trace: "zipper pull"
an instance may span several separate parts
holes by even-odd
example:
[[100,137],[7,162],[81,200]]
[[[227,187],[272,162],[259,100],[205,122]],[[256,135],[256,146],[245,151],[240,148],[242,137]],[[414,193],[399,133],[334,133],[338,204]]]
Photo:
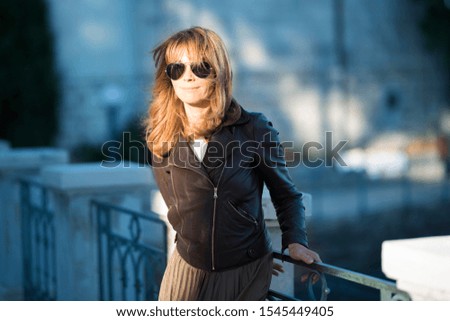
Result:
[[217,187],[214,187],[214,199],[217,199],[218,198],[217,191]]

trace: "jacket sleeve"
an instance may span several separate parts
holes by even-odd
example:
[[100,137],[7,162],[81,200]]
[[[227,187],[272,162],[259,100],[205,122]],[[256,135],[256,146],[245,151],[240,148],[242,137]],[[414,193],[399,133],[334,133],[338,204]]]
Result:
[[297,190],[289,174],[286,164],[283,148],[279,140],[278,131],[273,127],[271,122],[262,114],[258,114],[254,122],[254,136],[258,146],[258,161],[257,168],[261,175],[270,193],[271,199],[274,205],[277,217],[282,233],[282,252],[292,243],[300,243],[308,248],[308,244],[305,219],[305,208],[302,199],[302,193]]

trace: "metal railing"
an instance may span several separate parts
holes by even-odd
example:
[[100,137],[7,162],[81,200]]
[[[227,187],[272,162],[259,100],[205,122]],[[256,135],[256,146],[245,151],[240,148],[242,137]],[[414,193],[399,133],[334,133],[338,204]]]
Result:
[[[157,300],[160,285],[167,262],[167,224],[155,213],[141,213],[94,200],[91,203],[91,211],[95,214],[97,225],[97,234],[99,293],[99,300]],[[57,257],[55,237],[55,223],[54,194],[51,189],[35,182],[20,180],[23,267],[25,300],[57,300]],[[323,263],[306,264],[274,251],[274,259],[294,265],[293,283],[295,291],[291,294],[283,289],[284,294],[271,289],[268,296],[268,300],[327,300],[330,291],[326,276],[335,278],[340,282],[348,282],[379,291],[379,300],[411,300],[406,292],[399,290],[393,282]]]
[[[411,300],[410,296],[406,292],[399,290],[394,282],[389,281],[349,270],[324,263],[314,263],[309,265],[300,261],[293,260],[292,258],[279,252],[273,252],[274,259],[293,264],[304,271],[300,273],[296,273],[295,277],[300,277],[305,276],[302,281],[303,285],[306,289],[307,300],[326,300],[331,290],[328,288],[325,274],[336,278],[358,284],[373,289],[379,290],[380,294],[380,300]],[[297,297],[291,296],[270,289],[268,297],[269,300],[299,300]],[[301,282],[296,282],[298,284]]]
[[167,227],[165,222],[159,219],[157,215],[152,213],[144,214],[97,201],[92,201],[91,206],[97,217],[99,277],[100,300],[157,300],[160,285],[167,261]]
[[52,193],[51,189],[35,182],[20,180],[21,216],[23,268],[24,300],[56,300],[57,290],[55,239],[55,227],[54,218],[55,214],[51,204],[52,202]]

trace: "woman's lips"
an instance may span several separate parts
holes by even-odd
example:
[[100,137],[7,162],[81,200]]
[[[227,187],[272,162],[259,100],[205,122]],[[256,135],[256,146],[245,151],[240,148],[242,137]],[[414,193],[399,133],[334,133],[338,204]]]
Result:
[[182,87],[183,90],[194,90],[200,88],[198,87]]

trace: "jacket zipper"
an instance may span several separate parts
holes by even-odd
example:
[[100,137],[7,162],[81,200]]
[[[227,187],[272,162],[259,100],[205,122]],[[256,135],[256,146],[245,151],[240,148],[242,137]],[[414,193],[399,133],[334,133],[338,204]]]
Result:
[[[211,238],[211,267],[214,272],[215,268],[215,253],[214,249],[215,245],[215,230],[216,212],[218,193],[218,188],[219,184],[224,172],[225,168],[225,164],[224,164],[216,186],[214,184],[208,176],[201,174],[200,175],[204,176],[209,182],[213,187],[214,194],[213,195],[214,202],[213,211],[212,225]],[[184,168],[187,169],[189,168]],[[172,183],[173,185],[173,180]]]
[[222,169],[222,171],[218,181],[217,186],[216,187],[212,181],[211,181],[209,177],[203,175],[213,187],[213,202],[214,200],[213,207],[212,227],[211,236],[211,267],[214,272],[215,268],[215,250],[214,252],[215,244],[215,233],[216,215],[216,211],[218,195],[218,186],[220,182],[224,169]]
[[228,202],[236,213],[243,218],[249,222],[250,222],[255,225],[256,228],[258,228],[258,223],[256,219],[254,218],[244,210],[242,208],[241,210],[235,205],[230,201],[228,201]]
[[211,250],[212,270],[215,270],[215,255],[214,251],[215,245],[215,229],[216,211],[216,207],[218,195],[217,193],[218,187],[214,186],[214,196],[213,194],[214,200],[213,217],[212,226],[211,245]]

